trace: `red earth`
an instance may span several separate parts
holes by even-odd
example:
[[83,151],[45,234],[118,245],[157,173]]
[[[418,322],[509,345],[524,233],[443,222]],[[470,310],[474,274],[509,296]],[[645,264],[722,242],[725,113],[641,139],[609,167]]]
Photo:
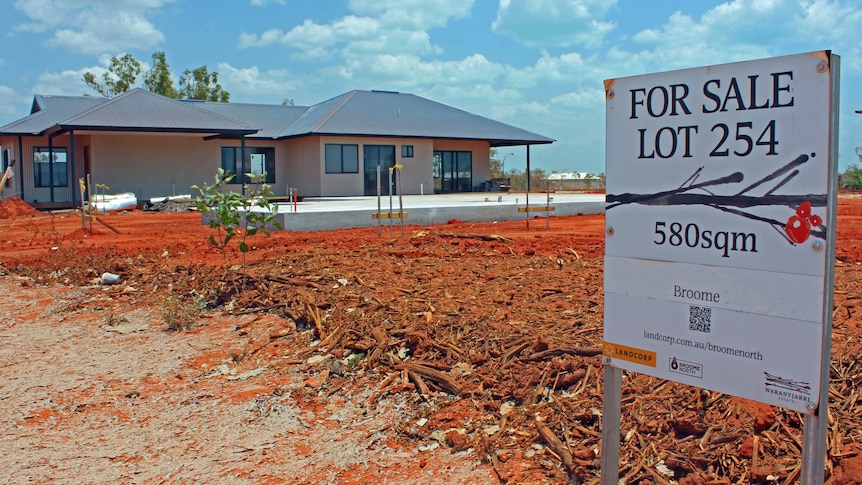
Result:
[[[196,213],[111,212],[86,221],[78,211],[39,213],[16,198],[1,202],[0,293],[0,400],[6,409],[0,463],[8,482],[172,483],[597,483],[600,473],[601,401],[602,269],[604,216],[552,217],[549,230],[541,218],[528,231],[524,222],[468,223],[457,221],[434,227],[407,226],[404,237],[378,236],[376,228],[312,232],[277,232],[249,237],[250,252],[240,253],[234,241],[224,252],[207,243],[212,232]],[[624,483],[741,484],[797,482],[800,470],[801,416],[783,409],[631,374],[624,380],[621,467]],[[850,195],[839,198],[830,418],[825,475],[831,484],[862,483],[862,438],[858,384],[861,379],[858,300],[862,294],[862,198]],[[102,284],[104,272],[120,276],[117,285]]]

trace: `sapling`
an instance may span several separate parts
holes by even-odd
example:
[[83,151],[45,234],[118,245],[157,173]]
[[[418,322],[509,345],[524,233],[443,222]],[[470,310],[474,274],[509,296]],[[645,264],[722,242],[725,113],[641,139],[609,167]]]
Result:
[[[208,226],[216,230],[217,234],[211,234],[208,239],[209,243],[222,251],[225,264],[227,267],[227,247],[232,239],[237,238],[240,252],[245,266],[245,253],[249,251],[248,238],[259,232],[270,237],[269,227],[281,228],[280,224],[277,220],[277,205],[270,205],[269,200],[272,195],[271,186],[263,182],[265,175],[246,174],[252,181],[252,185],[244,185],[244,194],[223,190],[234,179],[235,175],[219,167],[213,186],[205,183],[202,188],[194,184],[191,188],[200,194],[195,201],[196,207],[207,219]],[[255,212],[254,208],[263,209]]]

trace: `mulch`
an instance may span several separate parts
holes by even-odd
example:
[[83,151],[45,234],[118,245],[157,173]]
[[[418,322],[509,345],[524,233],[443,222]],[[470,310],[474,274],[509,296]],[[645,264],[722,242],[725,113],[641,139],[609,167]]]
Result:
[[[225,269],[220,254],[212,254],[210,263],[191,262],[180,256],[166,258],[158,251],[125,255],[116,248],[102,253],[91,249],[86,258],[71,258],[60,249],[52,262],[19,266],[16,271],[49,280],[53,265],[63,264],[65,282],[87,282],[99,271],[111,271],[134,283],[138,294],[164,299],[167,294],[193,302],[205,301],[208,311],[276,316],[283,323],[273,326],[272,319],[261,319],[236,332],[249,333],[255,325],[266,325],[267,340],[249,344],[237,359],[277,354],[276,343],[285,336],[308,335],[308,346],[299,356],[329,355],[337,359],[316,366],[321,394],[350,392],[351,386],[375,386],[367,406],[387,406],[387,396],[407,393],[428,423],[398,422],[393,426],[403,439],[427,443],[444,433],[444,442],[453,451],[472,448],[494,468],[501,483],[548,481],[593,484],[599,483],[602,419],[602,233],[535,233],[515,236],[491,225],[456,224],[434,228],[411,228],[408,237],[391,239],[363,233],[279,234],[253,250],[254,259]],[[803,417],[798,413],[642,375],[623,374],[620,468],[623,483],[701,485],[773,483],[796,483],[800,474]],[[862,203],[839,214],[839,257],[836,268],[833,356],[826,470],[831,484],[862,483],[862,413],[858,390],[861,379],[858,304],[862,289],[859,265]],[[577,228],[583,219],[573,218],[565,223]]]

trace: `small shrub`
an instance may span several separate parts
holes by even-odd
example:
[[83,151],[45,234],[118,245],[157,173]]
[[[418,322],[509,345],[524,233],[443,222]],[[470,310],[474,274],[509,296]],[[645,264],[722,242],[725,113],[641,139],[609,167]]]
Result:
[[198,318],[202,312],[201,308],[197,301],[193,302],[187,302],[175,296],[169,296],[162,304],[162,315],[168,331],[173,331],[188,330],[191,326]]
[[[199,193],[196,205],[201,214],[209,217],[208,225],[217,231],[217,235],[210,235],[208,239],[209,243],[222,251],[225,265],[227,266],[226,250],[231,240],[237,238],[244,265],[245,265],[245,253],[249,251],[247,239],[259,232],[268,237],[270,233],[268,227],[280,228],[277,218],[277,206],[270,205],[269,200],[272,195],[271,186],[261,181],[265,179],[265,174],[258,175],[247,174],[254,184],[244,186],[245,195],[230,191],[226,192],[224,188],[235,176],[219,167],[213,186],[205,184],[201,187],[194,184],[191,188]],[[253,208],[262,208],[264,212],[253,212]],[[245,214],[239,214],[242,209]]]
[[112,327],[129,323],[128,319],[122,316],[118,316],[114,313],[110,313],[105,319],[106,325]]

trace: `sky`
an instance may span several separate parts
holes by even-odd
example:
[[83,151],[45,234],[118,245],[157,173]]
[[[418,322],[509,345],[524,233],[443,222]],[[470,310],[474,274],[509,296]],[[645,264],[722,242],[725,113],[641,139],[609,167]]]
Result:
[[[550,171],[605,173],[605,79],[830,49],[841,57],[839,170],[859,161],[855,149],[862,141],[862,81],[862,1],[858,0],[515,0],[33,0],[13,0],[0,19],[0,126],[28,115],[34,95],[95,95],[81,80],[87,71],[102,77],[112,57],[129,53],[148,67],[154,52],[164,51],[176,81],[184,70],[205,66],[219,74],[219,82],[230,94],[230,102],[278,104],[289,98],[302,107],[316,104],[358,88],[411,93],[556,139],[556,143],[530,148],[530,167]],[[500,148],[506,170],[525,168],[526,147]]]

